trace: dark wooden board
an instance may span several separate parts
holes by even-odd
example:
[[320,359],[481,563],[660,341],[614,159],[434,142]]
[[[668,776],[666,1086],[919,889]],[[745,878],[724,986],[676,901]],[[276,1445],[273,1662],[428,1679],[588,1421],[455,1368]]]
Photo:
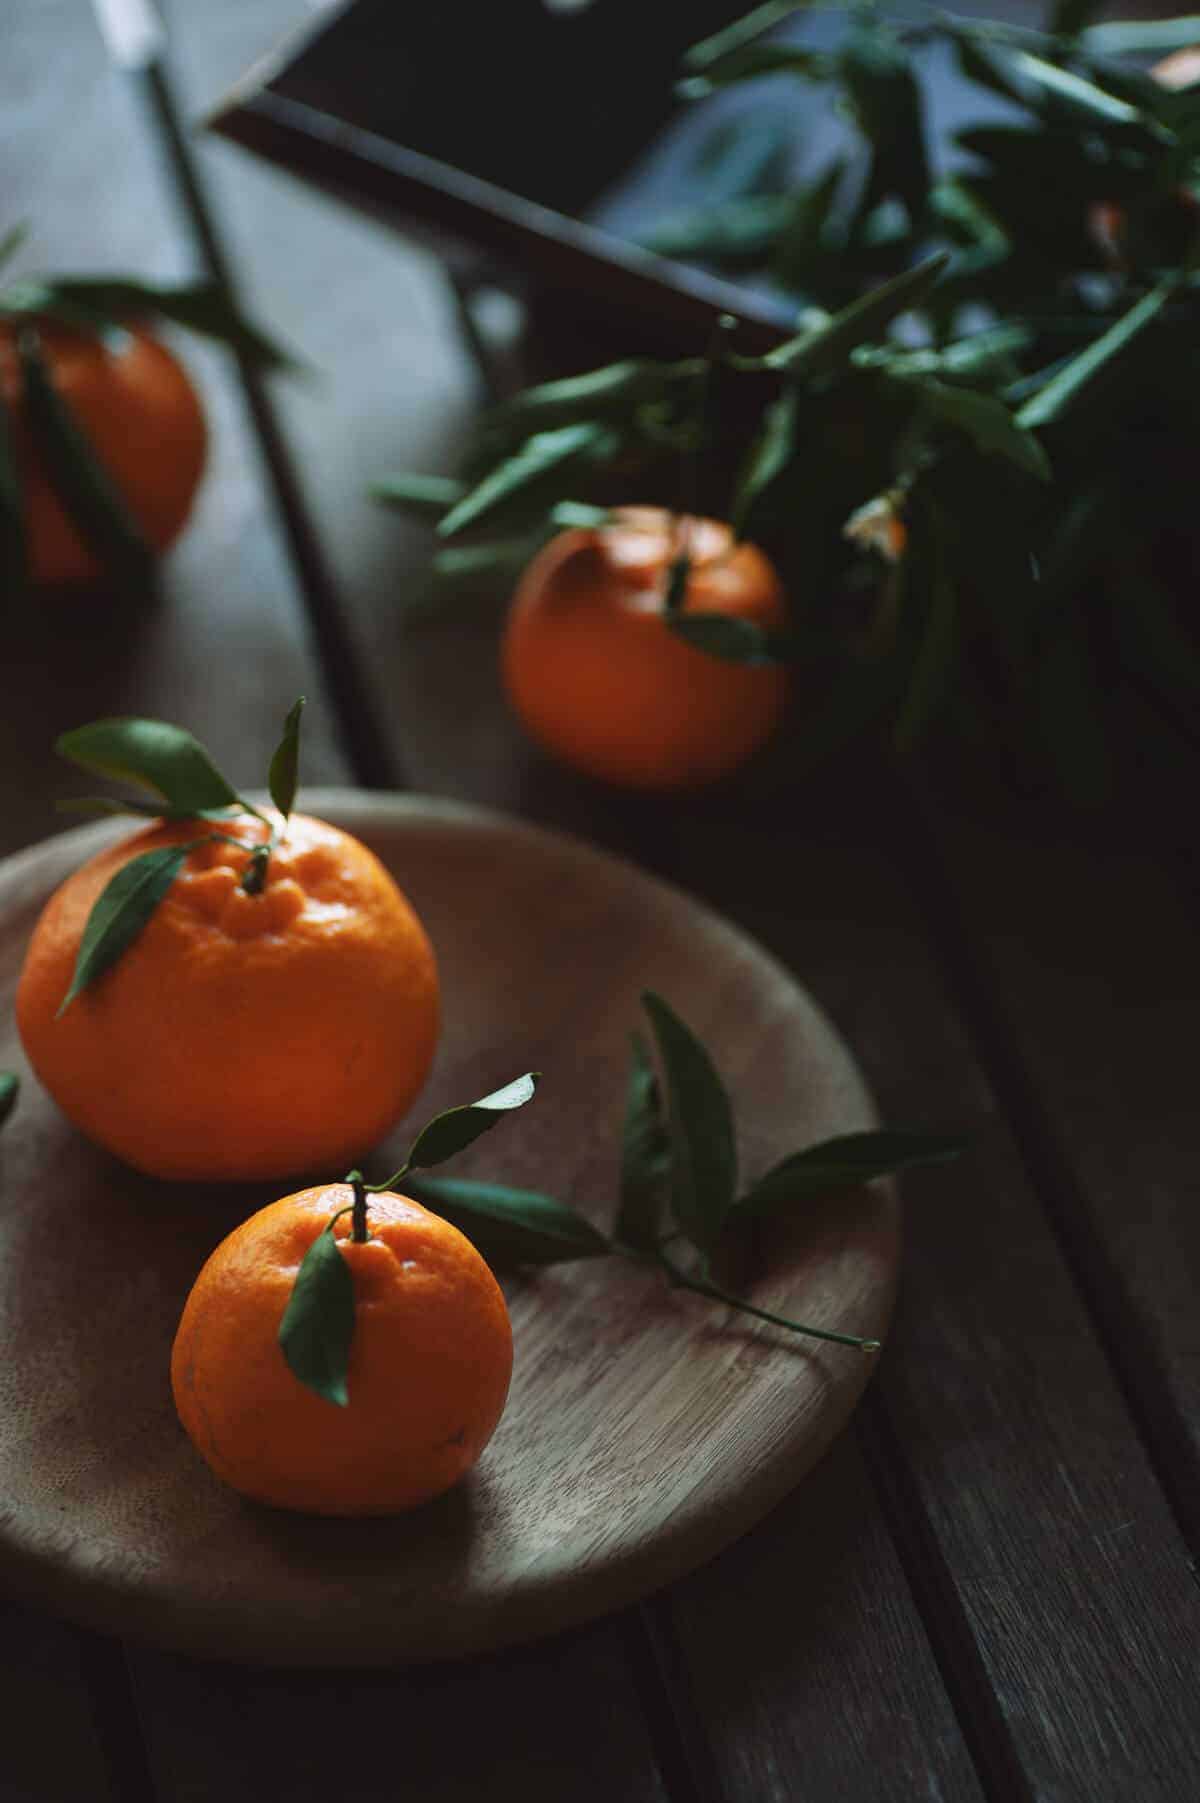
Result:
[[[233,1221],[292,1186],[183,1186],[142,1182],[88,1145],[31,1078],[0,1149],[6,1182],[27,1200],[7,1228],[2,1297],[11,1403],[4,1417],[0,1565],[9,1584],[90,1623],[192,1650],[271,1664],[386,1663],[483,1651],[589,1619],[669,1582],[745,1531],[805,1474],[845,1423],[874,1367],[860,1351],[792,1336],[670,1289],[655,1272],[603,1260],[519,1277],[508,1290],[518,1357],[507,1414],[477,1473],[442,1501],[400,1521],[345,1524],[249,1507],[202,1469],[173,1416],[165,1385],[169,1345],[194,1273]],[[482,1167],[571,1200],[603,1227],[615,1213],[627,1048],[644,986],[657,984],[711,1045],[734,1093],[747,1181],[799,1146],[871,1124],[871,1108],[846,1050],[776,964],[688,899],[585,847],[485,812],[414,798],[315,791],[312,809],[364,838],[407,891],[432,937],[442,977],[443,1028],[436,1069],[418,1119],[497,1087],[524,1068],[545,1071],[541,1106],[516,1122]],[[886,1329],[899,1251],[896,1201],[882,1188],[835,1200],[779,1234],[743,1284],[757,1306],[843,1334],[879,1335]],[[10,999],[32,921],[62,876],[115,834],[105,822],[64,835],[0,866],[0,978]],[[413,1123],[371,1155],[370,1169],[396,1168]],[[0,1033],[0,1066],[20,1068],[12,1026]],[[104,1427],[111,1395],[122,1397],[120,1423]],[[81,1212],[93,1231],[70,1234]]]
[[889,783],[868,771],[808,798],[786,888],[779,859],[752,822],[710,819],[678,834],[666,861],[689,882],[705,872],[705,893],[794,966],[846,1032],[877,1091],[884,1120],[957,1127],[972,1135],[970,1160],[953,1178],[930,1171],[909,1217],[910,1241],[896,1334],[881,1368],[876,1406],[860,1418],[860,1436],[976,1755],[1001,1786],[1026,1784],[1032,1794],[1172,1800],[1185,1794],[1200,1756],[1200,1725],[1187,1701],[1192,1646],[1200,1629],[1200,1595],[1184,1544],[972,1042],[970,1026],[955,1009],[904,870],[905,822]]

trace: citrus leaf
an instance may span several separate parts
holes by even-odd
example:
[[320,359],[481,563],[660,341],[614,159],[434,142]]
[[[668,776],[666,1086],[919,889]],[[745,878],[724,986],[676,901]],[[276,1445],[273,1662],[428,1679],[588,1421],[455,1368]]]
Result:
[[659,256],[680,260],[703,259],[725,262],[759,262],[772,247],[795,213],[795,201],[788,195],[752,195],[724,199],[715,204],[689,207],[667,213],[638,233],[638,242]]
[[22,330],[17,341],[28,423],[54,489],[72,522],[111,574],[140,596],[154,590],[155,557],[86,436],[57,391],[32,332]]
[[807,9],[806,0],[766,0],[764,3],[722,29],[689,47],[684,56],[684,67],[694,71],[707,70],[727,56],[793,15]]
[[9,262],[28,238],[30,226],[28,221],[21,221],[0,237],[0,269]]
[[84,929],[70,986],[57,1012],[60,1017],[79,994],[112,967],[142,931],[187,859],[192,845],[160,847],[133,858],[115,873],[93,906]]
[[161,796],[171,809],[184,816],[241,805],[237,794],[213,764],[207,752],[189,732],[168,722],[132,717],[115,717],[87,724],[61,736],[54,747],[58,754],[89,770],[150,790]]
[[[54,805],[57,812],[97,817],[130,815],[156,819],[195,818],[194,814],[178,815],[161,804],[99,796],[82,796],[59,799]],[[225,818],[224,814],[214,812],[204,817]]]
[[286,821],[292,810],[297,789],[301,716],[307,699],[302,696],[296,701],[286,717],[281,740],[272,757],[269,768],[268,785],[271,798],[276,808]]
[[670,567],[664,601],[665,613],[668,621],[672,626],[676,624],[685,600],[691,572],[691,557],[685,550],[674,558]]
[[914,308],[930,293],[949,262],[949,254],[942,251],[857,300],[832,317],[803,332],[758,359],[741,360],[740,367],[764,367],[808,376],[835,366],[858,345],[877,338],[895,317]]
[[12,1116],[18,1096],[20,1083],[19,1076],[11,1072],[0,1072],[0,1127]]
[[659,397],[665,389],[679,379],[693,380],[703,369],[703,359],[695,358],[672,364],[644,358],[630,358],[576,375],[529,387],[493,408],[484,421],[484,428],[534,428],[541,432],[556,425],[577,424],[581,413],[593,419],[609,410],[635,405]]
[[794,454],[799,413],[798,391],[790,385],[769,407],[739,478],[731,509],[731,524],[735,537],[741,538],[756,501],[784,470]]
[[149,316],[163,319],[229,347],[256,367],[265,370],[302,370],[304,363],[270,339],[241,313],[222,284],[209,280],[180,285],[157,284],[132,278],[100,278],[56,278],[43,284],[52,298],[52,307],[61,301],[90,312],[98,319],[120,325],[130,319]]
[[370,486],[369,492],[372,498],[384,504],[416,513],[438,521],[467,491],[467,485],[457,479],[414,472],[399,472],[376,480]]
[[1103,9],[1104,0],[1056,0],[1050,11],[1048,30],[1053,37],[1068,38],[1078,36],[1096,14]]
[[920,93],[909,55],[898,42],[877,28],[852,30],[838,55],[838,68],[859,128],[874,150],[877,167],[886,171],[886,189],[899,195],[914,226],[923,214],[930,182]]
[[708,65],[702,72],[691,75],[676,85],[681,98],[698,99],[717,90],[770,75],[791,74],[810,80],[823,81],[830,74],[831,60],[825,52],[789,43],[744,44]]
[[730,1218],[736,1220],[782,1212],[800,1203],[825,1196],[912,1168],[948,1163],[961,1155],[966,1143],[959,1138],[883,1130],[842,1135],[787,1157],[761,1177],[735,1205]]
[[559,528],[601,529],[610,524],[612,518],[611,509],[565,499],[552,509],[549,517],[552,524]]
[[634,1032],[622,1138],[619,1206],[614,1228],[616,1239],[638,1250],[651,1250],[655,1244],[670,1166],[670,1143],[663,1116],[658,1081],[641,1035]]
[[546,1194],[484,1182],[422,1176],[404,1183],[414,1199],[446,1216],[472,1239],[478,1237],[492,1255],[512,1262],[543,1265],[601,1256],[613,1251],[609,1241],[582,1216]]
[[1146,123],[1140,110],[1074,73],[1026,51],[1018,51],[1013,58],[1014,70],[1038,84],[1056,98],[1067,103],[1073,112],[1112,124],[1131,125]]
[[535,433],[512,455],[503,459],[438,522],[437,530],[440,536],[449,537],[477,519],[517,492],[553,470],[558,470],[573,462],[595,458],[614,448],[618,441],[616,433],[596,421],[586,421],[549,431]]
[[302,1261],[277,1334],[286,1363],[298,1380],[325,1400],[344,1408],[349,1402],[346,1378],[355,1325],[355,1296],[351,1269],[340,1251],[331,1224],[318,1235]]
[[700,1250],[706,1250],[714,1243],[734,1199],[736,1180],[736,1151],[732,1110],[727,1093],[706,1049],[660,995],[648,990],[641,997],[656,1039],[664,1074],[671,1153],[670,1202],[675,1222]]
[[464,1149],[498,1124],[504,1115],[528,1103],[534,1097],[541,1073],[528,1073],[475,1103],[450,1109],[437,1116],[422,1129],[411,1147],[407,1164],[415,1169],[440,1164]]
[[1043,447],[1028,428],[1020,424],[999,398],[970,389],[923,378],[918,385],[925,409],[936,418],[966,433],[981,453],[1001,456],[1029,475],[1046,482],[1051,478],[1050,461]]
[[1046,426],[1059,418],[1078,394],[1106,364],[1119,355],[1159,313],[1173,291],[1172,282],[1163,282],[1144,296],[1105,332],[1065,365],[1060,366],[1043,388],[1022,406],[1016,416],[1017,425],[1027,429]]
[[[452,545],[438,550],[433,559],[433,574],[442,582],[466,586],[480,583],[493,592],[498,584],[493,579],[503,577],[507,582],[518,575],[545,541],[545,532],[468,545]],[[416,605],[404,611],[418,611]]]
[[778,635],[770,633],[751,621],[726,615],[690,613],[668,616],[667,624],[675,635],[702,652],[725,661],[748,666],[776,665],[785,661],[782,642]]
[[23,491],[7,405],[0,394],[0,591],[6,598],[17,599],[24,594],[27,582],[27,548]]
[[1082,34],[1082,46],[1090,53],[1099,55],[1150,54],[1189,48],[1200,43],[1200,16],[1192,15],[1155,19],[1111,20],[1088,27]]

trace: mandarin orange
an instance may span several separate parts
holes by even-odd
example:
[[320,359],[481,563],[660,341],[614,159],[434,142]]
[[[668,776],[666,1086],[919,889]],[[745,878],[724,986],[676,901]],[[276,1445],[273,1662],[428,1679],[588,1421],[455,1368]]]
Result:
[[[148,543],[158,551],[166,548],[183,528],[203,471],[207,440],[205,419],[195,389],[178,359],[144,328],[133,327],[116,335],[89,336],[44,323],[38,325],[39,342],[53,383]],[[66,512],[33,441],[25,416],[22,382],[11,323],[0,321],[0,393],[13,421],[18,471],[23,491],[30,580],[44,586],[86,585],[101,574],[100,566]]]
[[49,900],[31,938],[16,997],[17,1025],[35,1072],[66,1113],[87,1135],[145,1173],[172,1179],[249,1179],[348,1164],[381,1138],[408,1108],[424,1083],[435,1049],[440,1013],[434,952],[414,910],[377,858],[352,835],[304,815],[292,815],[270,860],[263,892],[249,895],[240,887],[253,846],[266,838],[266,827],[249,817],[220,825],[241,843],[199,843],[139,934],[115,964],[60,1013],[92,906],[118,869],[141,852],[207,838],[202,820],[158,824],[99,853],[70,877]]
[[789,693],[786,672],[778,666],[740,664],[711,655],[678,638],[665,619],[665,599],[672,563],[684,547],[692,563],[682,605],[686,614],[720,614],[771,630],[784,623],[784,597],[774,566],[757,546],[735,542],[729,526],[704,518],[679,519],[658,508],[628,507],[617,510],[607,526],[561,532],[533,559],[519,584],[507,622],[502,651],[503,677],[512,705],[531,736],[561,761],[599,780],[636,789],[670,791],[702,786],[728,773],[750,757],[773,731]]
[[501,1417],[512,1373],[512,1335],[504,1299],[493,1274],[469,1240],[448,1222],[399,1194],[370,1195],[367,1241],[355,1244],[346,1216],[333,1229],[354,1283],[355,1321],[347,1372],[348,1405],[341,1409],[312,1392],[291,1372],[278,1341],[279,1329],[301,1261],[334,1215],[354,1200],[351,1186],[336,1184],[300,1191],[257,1212],[222,1242],[203,1267],[185,1305],[172,1353],[171,1380],[182,1426],[216,1475],[246,1496],[281,1507],[333,1515],[386,1514],[424,1503],[456,1483],[479,1457]]

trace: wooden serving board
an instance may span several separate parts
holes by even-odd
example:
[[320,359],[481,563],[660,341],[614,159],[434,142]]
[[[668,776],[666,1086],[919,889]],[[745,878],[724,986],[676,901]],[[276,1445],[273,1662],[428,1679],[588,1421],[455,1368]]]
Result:
[[[239,1219],[292,1186],[167,1185],[137,1176],[80,1137],[29,1075],[13,1027],[11,999],[32,925],[51,890],[82,860],[128,827],[103,822],[51,840],[0,865],[0,1066],[24,1073],[19,1109],[0,1138],[0,1587],[92,1625],[210,1655],[282,1665],[372,1664],[456,1656],[547,1633],[626,1604],[702,1562],[764,1515],[818,1458],[849,1416],[873,1365],[854,1350],[796,1337],[663,1285],[656,1275],[612,1259],[505,1277],[517,1351],[506,1417],[475,1472],[444,1499],[403,1517],[354,1523],[290,1515],[247,1503],[212,1478],[175,1422],[168,1382],[168,1354],[182,1303],[202,1260]],[[587,845],[456,803],[331,791],[305,795],[304,806],[360,835],[389,866],[428,924],[442,970],[446,1025],[433,1077],[413,1119],[484,1093],[529,1067],[546,1073],[537,1101],[450,1168],[557,1193],[606,1226],[613,1215],[628,1042],[643,987],[658,988],[710,1045],[733,1093],[747,1178],[806,1142],[873,1124],[871,1106],[846,1048],[795,981],[750,941],[690,899]],[[733,1277],[758,1304],[853,1334],[881,1334],[888,1320],[898,1256],[897,1202],[886,1185],[808,1211]],[[366,1159],[368,1175],[383,1176],[401,1160],[404,1131]]]

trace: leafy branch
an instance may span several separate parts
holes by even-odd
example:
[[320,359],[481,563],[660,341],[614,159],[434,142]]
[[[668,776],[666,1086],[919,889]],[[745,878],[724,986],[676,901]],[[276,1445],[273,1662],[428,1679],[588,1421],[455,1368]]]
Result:
[[[804,1205],[900,1171],[950,1162],[964,1149],[959,1139],[893,1131],[853,1133],[792,1153],[739,1193],[733,1108],[709,1052],[661,996],[647,990],[642,999],[660,1060],[661,1083],[642,1035],[634,1034],[621,1141],[619,1197],[610,1235],[553,1196],[500,1183],[428,1176],[423,1172],[450,1159],[534,1097],[539,1075],[530,1073],[480,1101],[439,1114],[417,1135],[402,1166],[383,1183],[368,1184],[357,1170],[346,1177],[354,1198],[333,1214],[303,1260],[279,1330],[284,1356],[296,1377],[328,1401],[347,1406],[346,1374],[353,1334],[353,1282],[340,1245],[369,1238],[369,1197],[405,1182],[409,1195],[449,1219],[495,1262],[539,1266],[614,1256],[659,1270],[668,1283],[791,1331],[874,1354],[881,1342],[790,1319],[722,1289],[712,1275],[711,1262],[723,1236],[745,1222],[794,1213]],[[350,1231],[339,1241],[333,1227],[349,1214]],[[677,1247],[690,1244],[693,1263],[681,1263]]]

